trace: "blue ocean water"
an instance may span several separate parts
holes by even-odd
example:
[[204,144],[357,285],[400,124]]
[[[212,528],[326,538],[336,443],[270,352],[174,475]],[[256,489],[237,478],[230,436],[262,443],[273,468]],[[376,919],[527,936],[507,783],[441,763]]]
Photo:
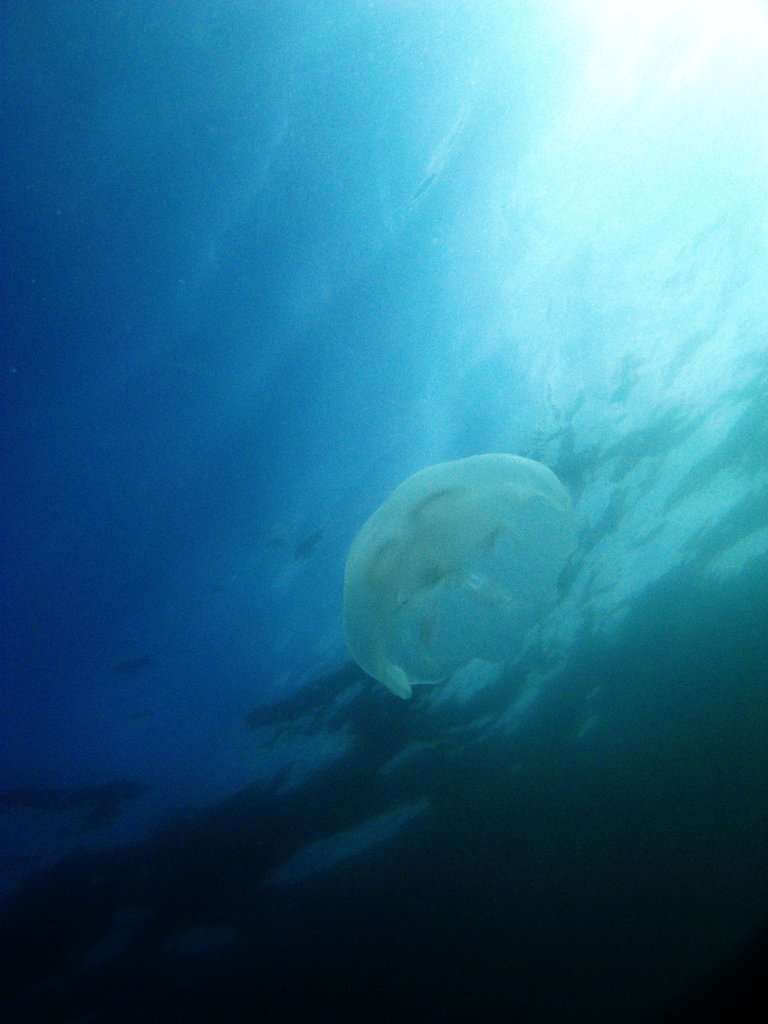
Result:
[[[341,1018],[625,1022],[679,1018],[706,1003],[736,1019],[768,913],[768,273],[767,6],[757,0],[507,2],[6,0],[0,9],[2,258],[3,644],[0,739],[0,881],[4,1020],[104,1022]],[[551,467],[572,494],[579,538],[551,608],[510,663],[485,664],[401,702],[350,662],[340,619],[345,555],[359,527],[398,483],[426,465],[490,451],[518,453]]]

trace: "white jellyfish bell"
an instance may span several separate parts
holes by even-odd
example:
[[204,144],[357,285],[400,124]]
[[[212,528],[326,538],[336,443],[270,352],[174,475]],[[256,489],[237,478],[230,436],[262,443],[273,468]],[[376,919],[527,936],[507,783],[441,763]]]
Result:
[[575,544],[571,498],[553,472],[538,462],[506,454],[486,454],[427,467],[402,483],[364,524],[351,546],[346,563],[344,593],[344,629],[349,649],[362,668],[400,697],[410,698],[413,685],[440,682],[475,658],[501,663],[518,653],[527,632],[553,600],[557,578]]

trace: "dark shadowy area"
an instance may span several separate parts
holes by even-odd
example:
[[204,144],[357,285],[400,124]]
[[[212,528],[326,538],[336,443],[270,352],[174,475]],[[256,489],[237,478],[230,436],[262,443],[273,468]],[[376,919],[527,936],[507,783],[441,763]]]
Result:
[[76,788],[56,788],[20,787],[0,792],[0,813],[20,810],[40,812],[80,811],[84,814],[75,830],[82,832],[93,830],[106,826],[117,818],[124,802],[135,799],[147,791],[147,787],[134,780],[115,780],[109,783],[96,786]]
[[[768,658],[764,575],[755,575],[737,590],[683,575],[648,594],[615,638],[589,641],[515,733],[454,729],[455,720],[507,707],[512,678],[441,718],[426,689],[411,702],[397,701],[349,664],[280,702],[253,710],[249,727],[311,730],[343,722],[353,737],[352,753],[311,776],[300,788],[250,787],[208,809],[178,815],[140,844],[75,855],[23,882],[1,908],[4,1021],[233,1021],[307,1019],[391,1020],[406,1013],[411,1019],[625,1022],[696,1020],[752,1021],[763,970],[762,931],[768,919],[768,826],[764,813],[768,792],[764,666]],[[305,845],[424,796],[429,808],[392,839],[293,884],[270,884],[267,874]],[[573,739],[585,692],[598,689],[600,721],[580,742]],[[413,755],[391,761],[411,743]],[[20,790],[6,804],[25,800]]]

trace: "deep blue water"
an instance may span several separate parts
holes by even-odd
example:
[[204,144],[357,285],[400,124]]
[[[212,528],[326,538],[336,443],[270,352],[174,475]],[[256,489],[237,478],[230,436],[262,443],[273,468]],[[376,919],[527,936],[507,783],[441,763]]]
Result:
[[[3,654],[0,750],[0,881],[4,1020],[101,1022],[352,1018],[362,1020],[652,1021],[702,1012],[697,999],[736,1020],[768,917],[768,392],[767,9],[759,2],[468,2],[7,0],[0,10],[2,258]],[[400,702],[350,662],[340,623],[345,553],[361,524],[399,482],[425,465],[487,451],[515,452],[550,465],[572,494],[579,542],[559,581],[558,599],[513,663],[487,665]]]

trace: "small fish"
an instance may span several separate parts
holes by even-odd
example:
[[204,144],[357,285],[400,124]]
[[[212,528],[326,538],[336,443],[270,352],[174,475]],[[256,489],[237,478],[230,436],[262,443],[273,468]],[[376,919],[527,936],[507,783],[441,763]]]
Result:
[[322,537],[322,530],[316,530],[303,539],[295,548],[293,554],[294,559],[299,560],[303,560],[309,557]]
[[147,656],[139,656],[134,658],[123,660],[114,665],[113,670],[115,674],[126,675],[131,675],[146,671],[154,666],[155,662]]

